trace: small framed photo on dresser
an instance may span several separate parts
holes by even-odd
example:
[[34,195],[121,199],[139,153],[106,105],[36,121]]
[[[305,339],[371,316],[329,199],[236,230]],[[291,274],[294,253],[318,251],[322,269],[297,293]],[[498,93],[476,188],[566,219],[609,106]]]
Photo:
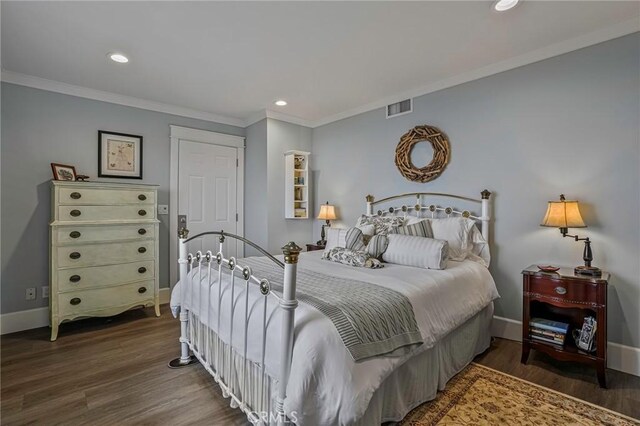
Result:
[[102,177],[142,179],[142,160],[143,136],[104,131],[98,131],[98,176]]
[[51,163],[51,166],[53,174],[54,180],[61,181],[76,181],[76,171],[74,166],[69,165],[65,165],[57,163]]

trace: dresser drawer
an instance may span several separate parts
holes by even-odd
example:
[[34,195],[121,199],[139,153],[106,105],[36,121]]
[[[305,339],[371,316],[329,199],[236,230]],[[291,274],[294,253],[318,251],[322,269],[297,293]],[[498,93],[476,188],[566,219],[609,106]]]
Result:
[[75,267],[101,265],[107,265],[119,263],[127,263],[145,260],[153,260],[155,255],[154,251],[155,245],[155,241],[142,241],[138,242],[93,244],[70,246],[64,246],[55,248],[57,256],[57,267]]
[[87,290],[79,290],[72,292],[62,293],[57,296],[59,306],[60,316],[77,316],[95,314],[102,310],[106,311],[113,308],[132,306],[138,303],[142,304],[153,301],[154,295],[154,280],[149,280],[115,287]]
[[108,225],[72,226],[56,227],[56,240],[60,244],[87,242],[104,242],[124,240],[151,239],[155,239],[155,226],[151,224],[141,224],[137,225]]
[[130,205],[104,206],[87,205],[87,206],[58,206],[59,221],[74,221],[78,222],[87,221],[119,221],[149,219],[155,219],[155,207],[152,205],[142,205],[138,206]]
[[112,189],[86,188],[59,188],[59,205],[101,205],[124,204],[155,204],[155,192],[146,190]]
[[597,284],[584,282],[564,280],[555,280],[547,278],[534,276],[530,276],[530,293],[535,293],[546,297],[555,298],[568,302],[573,301],[580,301],[580,303],[598,303],[598,297]]
[[148,280],[154,278],[154,261],[143,261],[123,264],[103,266],[99,266],[65,269],[57,270],[58,288],[59,292],[75,291],[81,289],[111,286],[118,285],[139,280]]

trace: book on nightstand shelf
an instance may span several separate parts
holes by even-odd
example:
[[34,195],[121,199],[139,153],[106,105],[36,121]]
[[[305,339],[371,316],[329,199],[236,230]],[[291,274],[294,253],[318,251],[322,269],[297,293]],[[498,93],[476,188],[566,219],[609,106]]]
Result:
[[529,323],[529,332],[531,339],[543,342],[562,346],[565,342],[566,337],[569,327],[569,325],[565,323],[539,318],[532,318]]

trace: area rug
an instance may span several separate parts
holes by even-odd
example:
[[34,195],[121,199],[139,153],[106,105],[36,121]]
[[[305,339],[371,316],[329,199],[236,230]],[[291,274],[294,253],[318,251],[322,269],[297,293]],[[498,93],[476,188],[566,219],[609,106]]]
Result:
[[404,426],[455,425],[534,425],[538,426],[555,425],[640,425],[637,421],[618,413],[594,405],[477,364],[473,363],[447,383],[445,391],[439,392],[435,400],[422,404],[408,414],[400,424]]

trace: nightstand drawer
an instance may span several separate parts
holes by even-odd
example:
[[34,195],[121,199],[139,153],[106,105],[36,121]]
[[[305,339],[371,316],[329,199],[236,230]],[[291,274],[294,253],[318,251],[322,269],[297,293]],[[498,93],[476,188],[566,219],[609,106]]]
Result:
[[598,304],[598,284],[566,280],[556,280],[548,278],[536,276],[530,276],[530,285],[529,292],[552,298],[560,299],[564,301],[585,304]]

